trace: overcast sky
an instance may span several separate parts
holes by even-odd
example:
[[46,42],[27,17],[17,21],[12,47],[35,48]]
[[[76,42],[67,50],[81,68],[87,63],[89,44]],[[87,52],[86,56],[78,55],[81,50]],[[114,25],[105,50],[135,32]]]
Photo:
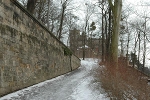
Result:
[[145,3],[150,4],[150,1],[148,0],[122,0],[124,1],[132,4],[133,5],[142,4],[140,3]]

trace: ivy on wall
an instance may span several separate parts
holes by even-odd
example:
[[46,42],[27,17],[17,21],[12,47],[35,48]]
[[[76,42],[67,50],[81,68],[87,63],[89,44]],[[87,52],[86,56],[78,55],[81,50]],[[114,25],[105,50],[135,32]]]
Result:
[[65,47],[63,47],[64,51],[64,55],[67,56],[72,56],[72,52],[69,48]]

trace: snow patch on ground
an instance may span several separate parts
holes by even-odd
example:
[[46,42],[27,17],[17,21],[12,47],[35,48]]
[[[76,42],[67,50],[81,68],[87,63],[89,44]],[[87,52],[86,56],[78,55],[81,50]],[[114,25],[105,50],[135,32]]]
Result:
[[84,60],[81,59],[81,65],[87,69],[85,70],[89,70],[89,71],[100,66],[97,65],[99,60],[98,59],[88,58],[87,58]]
[[73,96],[74,100],[110,100],[106,98],[105,97],[103,94],[100,94],[100,91],[94,90],[94,88],[92,87],[90,87],[89,82],[90,84],[93,79],[94,78],[90,77],[86,79],[81,82],[79,86],[78,84],[78,87],[75,89],[73,95],[72,93],[72,98]]
[[[91,75],[87,77],[81,81],[80,82],[76,88],[75,88],[73,93],[72,96],[74,99],[75,100],[110,100],[104,96],[106,95],[100,93],[100,91],[99,91],[94,88],[96,84],[92,83],[94,81],[94,77]],[[98,59],[92,59],[88,58],[90,59],[81,60],[81,65],[86,68],[86,73],[89,73],[96,68],[99,67],[98,64]]]

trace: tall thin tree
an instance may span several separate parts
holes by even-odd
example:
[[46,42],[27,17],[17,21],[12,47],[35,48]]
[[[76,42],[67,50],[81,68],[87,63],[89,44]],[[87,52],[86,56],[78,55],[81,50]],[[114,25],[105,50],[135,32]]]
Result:
[[111,58],[111,61],[116,68],[118,68],[118,41],[120,26],[121,15],[122,7],[122,0],[108,0],[109,5],[112,10],[113,20],[112,25],[113,23],[112,35],[111,46],[111,50],[110,54]]

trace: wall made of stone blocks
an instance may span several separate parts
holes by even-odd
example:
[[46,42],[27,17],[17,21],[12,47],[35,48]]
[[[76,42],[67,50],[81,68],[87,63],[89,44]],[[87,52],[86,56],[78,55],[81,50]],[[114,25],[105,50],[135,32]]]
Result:
[[80,64],[79,58],[74,55],[72,55],[71,58],[71,64],[72,70],[78,69],[77,68],[81,65]]
[[64,48],[67,48],[64,44],[57,39],[53,34],[48,31],[46,27],[45,27],[39,22],[31,15],[20,5],[18,4],[16,0],[0,0],[0,96],[7,94],[12,92],[35,84],[46,80],[66,73],[72,70],[72,69],[76,69],[80,65],[80,61],[76,56],[72,55],[71,57],[66,55],[64,55]]

